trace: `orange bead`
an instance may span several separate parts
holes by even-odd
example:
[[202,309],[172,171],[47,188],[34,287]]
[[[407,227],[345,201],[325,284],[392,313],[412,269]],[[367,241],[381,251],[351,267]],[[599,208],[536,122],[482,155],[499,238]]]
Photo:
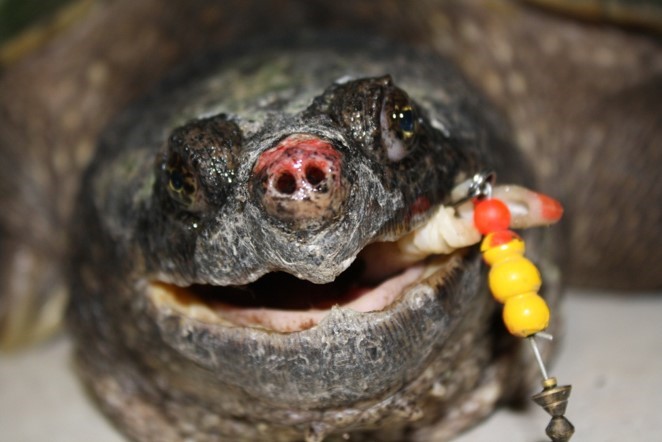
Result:
[[478,231],[484,235],[491,232],[508,229],[510,224],[511,216],[510,211],[506,204],[499,199],[489,198],[478,202],[474,208],[474,224]]

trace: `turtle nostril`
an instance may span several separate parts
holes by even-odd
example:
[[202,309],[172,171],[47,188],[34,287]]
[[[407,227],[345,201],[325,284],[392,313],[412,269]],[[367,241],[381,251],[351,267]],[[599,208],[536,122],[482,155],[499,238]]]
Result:
[[305,178],[307,182],[313,186],[316,186],[322,182],[325,178],[325,172],[317,166],[313,165],[306,168],[305,173]]
[[260,154],[253,169],[251,183],[254,195],[268,215],[284,223],[283,229],[316,229],[340,218],[348,194],[349,184],[343,172],[343,154],[331,142],[310,134],[292,134]]
[[293,194],[297,190],[296,179],[291,173],[287,172],[283,172],[275,181],[275,187],[278,192],[289,195]]

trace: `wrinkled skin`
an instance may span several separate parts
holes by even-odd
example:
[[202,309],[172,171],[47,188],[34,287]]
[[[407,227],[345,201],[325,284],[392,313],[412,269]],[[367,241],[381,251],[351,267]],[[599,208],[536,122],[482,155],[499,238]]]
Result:
[[[331,9],[312,2],[281,4],[277,7],[177,5],[165,12],[147,1],[135,6],[121,1],[106,7],[66,40],[3,77],[3,118],[0,122],[3,163],[16,166],[3,175],[3,195],[11,195],[8,220],[3,220],[3,256],[22,258],[2,267],[9,288],[30,286],[37,299],[47,299],[60,282],[58,263],[71,253],[52,232],[73,231],[71,330],[77,338],[83,377],[121,429],[137,440],[179,440],[189,437],[228,440],[317,440],[350,431],[354,440],[442,440],[489,412],[498,398],[516,393],[527,372],[520,364],[519,348],[491,323],[495,307],[486,294],[475,250],[453,256],[439,274],[410,288],[402,299],[383,311],[369,314],[337,309],[317,326],[295,333],[269,333],[255,327],[234,327],[231,317],[186,308],[191,298],[155,295],[151,283],[243,284],[268,271],[281,270],[318,282],[333,280],[368,242],[395,238],[426,219],[427,211],[412,216],[414,200],[423,193],[433,205],[444,200],[453,183],[485,165],[498,169],[500,181],[530,184],[535,174],[541,189],[565,201],[570,222],[564,228],[574,280],[632,287],[658,287],[660,209],[641,202],[659,200],[661,188],[654,165],[659,163],[660,56],[659,42],[649,36],[574,22],[506,2],[385,3],[379,10],[360,2]],[[398,41],[387,51],[363,40],[345,55],[338,38],[326,58],[317,51],[300,64],[275,63],[273,70],[242,70],[241,48],[176,75],[110,126],[84,182],[79,176],[100,129],[121,106],[190,52],[284,29],[300,31],[303,27],[359,30]],[[262,202],[270,189],[254,174],[259,157],[289,134],[305,132],[321,137],[341,153],[344,182],[321,218],[279,217]],[[386,74],[411,98],[422,118],[416,146],[403,160],[414,168],[385,160],[378,117],[364,109],[365,127],[354,128],[342,114],[347,98],[332,82],[348,74],[375,83]],[[554,308],[558,271],[539,254],[543,242],[531,237],[529,255],[541,265],[548,299]],[[180,199],[167,190],[172,173],[184,163],[197,189]],[[30,174],[35,165],[23,166],[24,148],[37,159],[46,144],[59,149],[52,166],[33,161],[48,172]],[[440,53],[450,58],[507,118],[503,120],[493,114]],[[49,93],[21,85],[46,71],[51,67]],[[224,148],[220,156],[197,149],[197,132]],[[111,45],[95,31],[100,27],[122,30]],[[68,64],[53,62],[73,47],[81,60]],[[200,166],[192,169],[184,145],[192,145]],[[404,42],[425,47],[426,56],[399,46]],[[43,118],[24,119],[28,109],[43,109]],[[274,102],[260,103],[266,90],[277,90]],[[62,190],[56,200],[40,189],[56,187]],[[240,260],[225,260],[234,245]],[[74,194],[83,188],[73,219]],[[508,379],[505,373],[522,372],[522,379]],[[511,146],[516,144],[527,161],[522,162]],[[38,233],[23,240],[23,229]],[[364,206],[372,197],[382,205]],[[361,83],[346,83],[362,91]]]
[[[494,370],[491,351],[495,343],[490,319],[494,306],[483,293],[478,254],[457,254],[427,278],[417,279],[393,305],[381,311],[361,313],[339,306],[318,324],[290,333],[275,333],[258,323],[236,327],[231,313],[217,304],[233,302],[219,286],[247,284],[270,272],[283,271],[307,281],[304,296],[315,297],[320,284],[335,281],[368,243],[394,239],[426,220],[432,209],[447,199],[451,188],[480,169],[495,169],[507,179],[510,172],[501,165],[519,162],[515,149],[507,142],[505,124],[491,114],[446,61],[393,45],[375,44],[356,50],[356,42],[335,37],[331,48],[324,42],[301,42],[302,49],[252,49],[235,61],[223,54],[209,58],[227,60],[220,69],[209,61],[167,83],[167,93],[158,93],[128,111],[106,135],[82,185],[88,189],[75,216],[72,322],[76,334],[92,341],[81,354],[85,375],[106,408],[139,440],[175,440],[193,435],[198,440],[296,440],[371,428],[410,432],[410,421],[437,421],[455,402],[476,401],[482,413],[498,396],[495,391],[475,399],[469,395],[477,387],[499,391],[501,380]],[[341,203],[304,221],[283,209],[270,212],[271,191],[289,203],[302,204],[264,177],[262,158],[281,164],[268,154],[294,134],[313,135],[329,142],[341,158],[320,193],[339,192]],[[401,138],[399,122],[383,124],[396,102],[404,102],[416,115],[410,139]],[[274,286],[292,283],[284,277],[255,290],[273,307],[288,308],[291,302],[286,288],[280,294]],[[155,295],[154,282],[181,287],[197,285],[179,298]],[[132,422],[135,412],[155,414],[161,423],[157,429]],[[98,278],[94,269],[106,266],[121,269],[122,277]],[[432,390],[447,376],[449,392],[433,398]],[[242,77],[243,87],[234,92],[226,87],[231,76]],[[100,233],[94,245],[78,234],[89,229]],[[388,146],[398,138],[406,152],[393,156]],[[128,408],[108,399],[118,394],[137,406]],[[131,317],[131,321],[106,322],[103,317]],[[186,308],[206,305],[203,316]],[[458,417],[455,426],[470,418]]]

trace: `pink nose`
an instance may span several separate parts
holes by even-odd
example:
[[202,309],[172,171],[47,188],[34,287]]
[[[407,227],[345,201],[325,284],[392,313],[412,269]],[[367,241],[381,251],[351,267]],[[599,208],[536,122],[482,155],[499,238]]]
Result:
[[284,139],[274,147],[261,154],[253,170],[253,176],[258,188],[262,204],[268,213],[278,219],[298,228],[309,228],[337,217],[345,199],[347,185],[342,175],[342,154],[327,141],[314,136],[303,134],[295,134]]

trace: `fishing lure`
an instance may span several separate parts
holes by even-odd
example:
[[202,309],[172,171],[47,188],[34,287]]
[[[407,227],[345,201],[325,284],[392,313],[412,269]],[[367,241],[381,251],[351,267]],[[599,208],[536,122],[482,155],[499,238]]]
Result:
[[527,339],[530,344],[541,372],[543,390],[531,398],[553,417],[546,429],[546,433],[553,442],[564,442],[569,440],[574,432],[574,426],[564,417],[572,385],[559,386],[555,377],[549,377],[535,339],[539,337],[551,339],[551,335],[544,332],[548,325],[550,317],[550,310],[545,301],[538,293],[542,283],[540,273],[534,264],[524,257],[525,243],[521,237],[509,229],[511,225],[511,211],[501,199],[493,197],[492,190],[495,179],[495,173],[483,172],[477,174],[472,178],[466,199],[470,198],[474,202],[473,222],[475,227],[483,236],[480,249],[485,262],[491,267],[488,276],[488,284],[494,298],[503,305],[503,321],[509,332],[516,337]]
[[[424,224],[393,243],[386,243],[375,252],[383,256],[388,255],[388,262],[397,262],[401,268],[436,254],[447,254],[479,243],[484,260],[491,267],[488,277],[488,284],[495,299],[504,305],[503,316],[505,326],[512,335],[529,341],[543,378],[543,390],[532,398],[553,417],[545,431],[553,442],[567,442],[574,432],[574,427],[564,416],[571,389],[570,385],[559,386],[556,379],[548,375],[536,342],[537,337],[551,339],[551,335],[545,332],[550,320],[550,311],[546,302],[538,293],[542,283],[540,272],[532,262],[524,257],[525,243],[521,237],[509,228],[526,228],[553,224],[561,218],[564,209],[556,200],[523,187],[514,185],[495,186],[495,173],[481,172],[457,185],[452,191],[448,203],[440,206]],[[510,206],[518,209],[511,212]]]

